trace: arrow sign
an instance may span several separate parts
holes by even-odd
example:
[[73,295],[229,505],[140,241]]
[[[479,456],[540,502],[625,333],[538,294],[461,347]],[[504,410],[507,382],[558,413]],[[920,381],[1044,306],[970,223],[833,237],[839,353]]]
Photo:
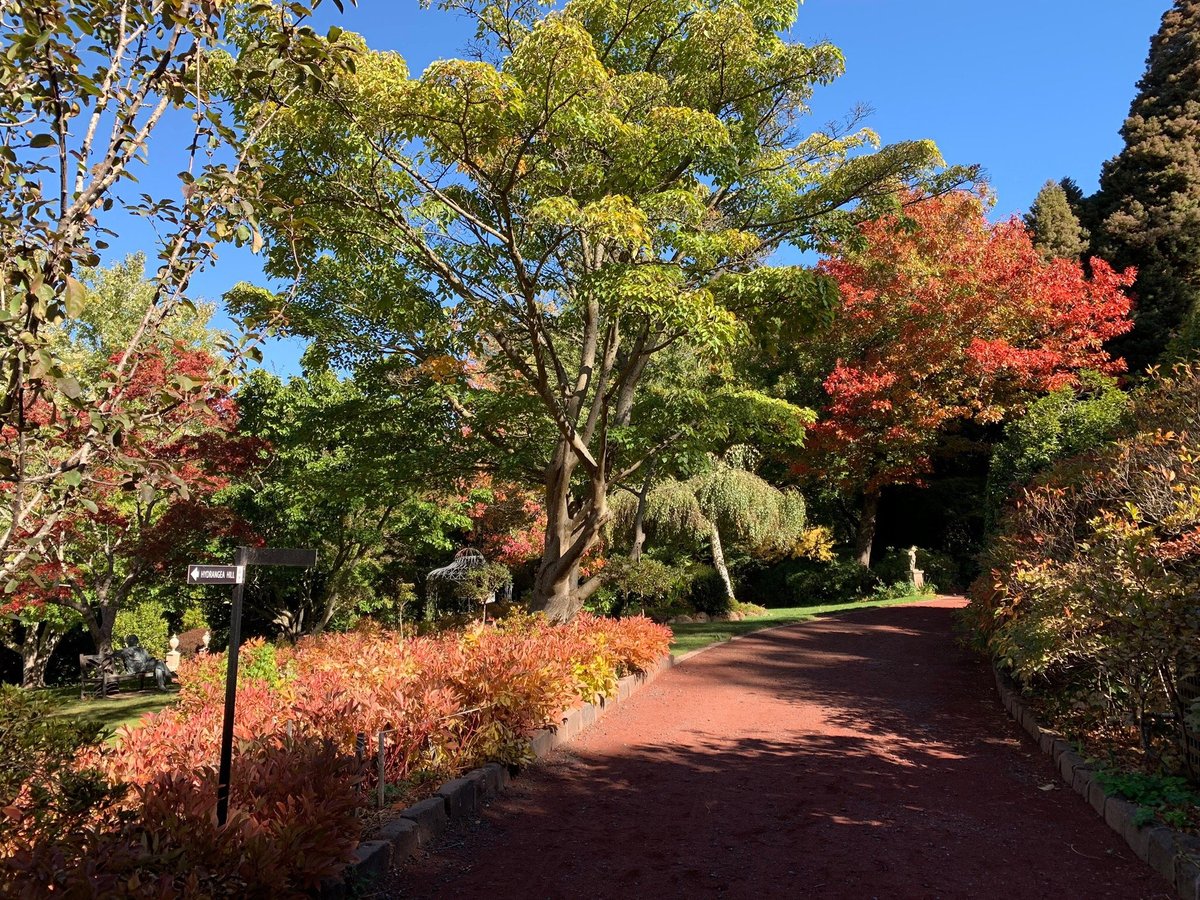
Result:
[[199,564],[193,564],[188,567],[187,574],[187,584],[240,584],[244,582],[244,567],[238,566]]

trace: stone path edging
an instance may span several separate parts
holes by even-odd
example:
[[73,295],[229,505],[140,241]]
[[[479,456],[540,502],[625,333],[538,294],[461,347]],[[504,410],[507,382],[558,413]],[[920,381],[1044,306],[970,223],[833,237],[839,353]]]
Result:
[[[319,895],[330,900],[351,896],[386,876],[394,865],[417,854],[423,848],[433,843],[450,827],[465,824],[480,808],[483,803],[503,792],[512,777],[509,768],[499,763],[490,763],[440,786],[431,797],[403,810],[397,818],[381,828],[377,839],[360,843],[347,867],[339,877],[324,884]],[[704,647],[676,660],[668,652],[644,673],[626,676],[619,680],[617,694],[594,703],[585,703],[568,711],[559,727],[540,729],[528,741],[534,759],[540,759],[598,721],[611,709],[628,699],[663,672],[685,659],[710,647]]]
[[993,665],[997,690],[1008,713],[1055,763],[1063,780],[1096,810],[1114,832],[1123,837],[1133,852],[1172,884],[1181,900],[1200,900],[1200,839],[1164,826],[1137,826],[1134,821],[1138,806],[1113,794],[1107,794],[1094,777],[1091,765],[1079,755],[1061,733],[1041,727],[1006,677]]

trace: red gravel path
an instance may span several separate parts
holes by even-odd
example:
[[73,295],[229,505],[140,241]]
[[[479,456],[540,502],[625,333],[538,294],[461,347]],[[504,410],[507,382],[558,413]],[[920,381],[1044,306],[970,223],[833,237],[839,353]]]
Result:
[[585,733],[520,777],[466,834],[457,834],[393,878],[391,897],[534,898],[798,897],[893,898],[1166,898],[1174,895],[1080,799],[1061,784],[1054,768],[999,707],[989,669],[952,640],[952,611],[962,601],[943,598],[918,605],[866,610],[766,632],[710,650],[671,670]]

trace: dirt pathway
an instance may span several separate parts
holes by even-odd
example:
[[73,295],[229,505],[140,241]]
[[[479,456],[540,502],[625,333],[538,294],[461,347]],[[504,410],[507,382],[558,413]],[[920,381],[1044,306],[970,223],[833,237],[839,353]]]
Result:
[[918,605],[856,612],[764,633],[712,649],[671,670],[587,732],[519,778],[468,833],[454,836],[395,878],[389,897],[521,898],[818,897],[873,898],[1167,898],[1173,894],[1080,799],[1061,784],[1052,765],[1003,713],[987,667],[952,641],[952,611],[960,601],[941,599]]

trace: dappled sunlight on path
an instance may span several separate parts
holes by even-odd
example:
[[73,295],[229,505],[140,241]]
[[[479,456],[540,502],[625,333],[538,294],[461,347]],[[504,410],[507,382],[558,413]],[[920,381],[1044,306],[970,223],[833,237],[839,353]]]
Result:
[[755,635],[696,656],[663,676],[596,726],[515,782],[510,793],[488,809],[480,826],[455,837],[393,880],[391,897],[980,897],[995,893],[1011,897],[1152,898],[1172,895],[1076,795],[1060,788],[1054,768],[1003,714],[984,664],[953,644],[952,611],[959,601],[944,599],[924,604],[854,612]]

